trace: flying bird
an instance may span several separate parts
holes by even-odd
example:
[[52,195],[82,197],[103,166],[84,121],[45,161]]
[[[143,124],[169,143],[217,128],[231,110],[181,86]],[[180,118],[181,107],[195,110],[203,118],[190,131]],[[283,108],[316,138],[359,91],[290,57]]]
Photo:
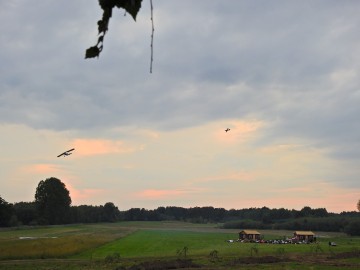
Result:
[[227,132],[231,130],[228,128],[224,131]]
[[64,156],[65,157],[72,154],[71,151],[75,150],[75,148],[71,148],[73,149],[68,150],[57,156],[58,157]]

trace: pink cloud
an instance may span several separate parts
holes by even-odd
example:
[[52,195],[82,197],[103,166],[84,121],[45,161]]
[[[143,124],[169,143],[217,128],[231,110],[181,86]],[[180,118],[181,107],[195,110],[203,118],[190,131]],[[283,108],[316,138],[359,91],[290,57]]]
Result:
[[330,212],[336,212],[338,213],[344,211],[356,211],[356,196],[351,196],[344,194],[332,194],[328,196],[317,196],[313,194],[306,197],[302,197],[301,194],[296,195],[292,194],[283,194],[276,197],[268,198],[265,200],[257,200],[257,202],[251,201],[259,207],[263,206],[267,206],[271,208],[282,208],[280,207],[289,208],[293,208],[299,210],[305,206],[309,206],[312,208],[326,208]]
[[269,194],[263,194],[256,196],[253,194],[251,198],[249,196],[239,197],[239,199],[229,203],[242,205],[242,207],[261,207],[266,206],[270,208],[287,208],[291,209],[293,208],[299,210],[305,206],[308,206],[312,208],[326,208],[329,212],[356,211],[356,204],[358,200],[358,193],[347,189],[340,188],[329,183],[324,182],[320,183],[313,183],[306,186],[302,186],[273,190],[269,190]]
[[299,150],[304,147],[306,147],[306,145],[296,144],[277,144],[279,145],[274,145],[265,147],[261,149],[262,152],[267,153],[277,153],[286,151],[287,152],[292,151]]
[[250,182],[256,179],[257,175],[257,173],[253,172],[235,172],[227,174],[226,174],[201,178],[195,179],[190,182],[199,182],[199,183],[203,182],[207,182],[226,181],[233,181],[246,182]]
[[23,168],[22,170],[27,173],[44,174],[54,173],[58,173],[62,171],[60,167],[56,165],[52,164],[33,164],[35,165],[30,165]]
[[[117,141],[97,139],[75,139],[72,144],[73,146],[76,150],[77,155],[85,155],[83,156],[92,155],[96,155],[116,153],[128,153],[133,152],[137,150],[135,147],[131,147],[124,145],[126,144],[122,141]],[[141,148],[140,146],[139,151]]]
[[103,194],[106,193],[106,190],[102,189],[78,189],[73,186],[70,183],[69,185],[69,181],[63,181],[65,184],[67,189],[69,190],[70,196],[72,200],[72,204],[75,205],[86,203],[95,197]]
[[272,188],[271,192],[276,192],[284,194],[285,193],[291,193],[298,194],[310,192],[310,194],[313,190],[313,188],[311,187],[292,187],[290,188],[273,189]]
[[148,189],[146,190],[141,191],[137,193],[136,192],[136,197],[139,197],[147,199],[161,199],[177,197],[184,195],[187,192],[183,190],[162,190],[152,189]]

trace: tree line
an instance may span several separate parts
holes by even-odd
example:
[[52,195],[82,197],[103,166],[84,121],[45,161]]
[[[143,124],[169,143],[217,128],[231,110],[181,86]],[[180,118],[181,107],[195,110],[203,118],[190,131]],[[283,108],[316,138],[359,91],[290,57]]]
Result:
[[338,213],[330,213],[324,208],[311,209],[308,205],[299,210],[281,208],[277,209],[271,209],[267,207],[257,208],[232,209],[216,208],[211,206],[186,208],[174,206],[161,207],[151,210],[143,208],[132,208],[122,212],[111,201],[99,206],[87,205],[72,206],[69,192],[66,187],[59,179],[52,177],[45,180],[40,181],[36,190],[34,202],[27,202],[9,203],[0,197],[0,227],[4,227],[24,225],[49,225],[79,223],[113,222],[122,221],[160,221],[171,220],[198,223],[221,223],[224,228],[245,229],[275,229],[298,230],[331,231],[341,231],[353,235],[360,235],[360,213],[355,211]]

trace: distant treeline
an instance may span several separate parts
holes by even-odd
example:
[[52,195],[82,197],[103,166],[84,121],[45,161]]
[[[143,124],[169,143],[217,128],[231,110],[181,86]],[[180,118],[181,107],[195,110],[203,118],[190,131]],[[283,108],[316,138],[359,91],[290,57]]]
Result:
[[227,210],[223,208],[205,207],[184,208],[171,206],[173,207],[160,207],[154,210],[149,210],[137,208],[133,208],[120,213],[122,220],[133,221],[147,221],[174,220],[191,222],[196,223],[220,223],[223,228],[234,229],[265,229],[288,230],[304,230],[323,231],[344,232],[353,235],[360,235],[360,213],[355,211],[349,212],[343,212],[339,214],[326,212],[328,211],[324,208],[313,209],[307,206],[299,210],[290,210],[282,208],[278,209],[271,209],[267,207],[258,208],[234,209]]
[[40,215],[39,211],[35,202],[22,202],[11,204],[6,202],[0,197],[1,201],[0,206],[0,226],[5,227],[11,226],[28,225],[62,224],[81,223],[115,222],[120,221],[183,221],[195,223],[219,223],[223,228],[240,229],[270,229],[303,230],[345,232],[351,235],[360,235],[360,212],[354,212],[330,213],[324,208],[313,209],[307,206],[299,210],[291,210],[282,208],[278,209],[271,209],[267,207],[258,208],[234,209],[227,210],[223,208],[205,207],[198,207],[186,208],[173,206],[163,207],[159,207],[153,210],[149,210],[142,208],[134,208],[124,211],[120,211],[113,203],[109,202],[104,205],[96,206],[89,205],[71,206],[68,214],[65,219],[58,223],[50,222]]

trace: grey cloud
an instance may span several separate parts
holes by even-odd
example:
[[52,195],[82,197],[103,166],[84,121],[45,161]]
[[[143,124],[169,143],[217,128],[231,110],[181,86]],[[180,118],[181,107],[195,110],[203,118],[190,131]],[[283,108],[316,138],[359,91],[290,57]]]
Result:
[[21,123],[38,128],[84,130],[126,125],[137,125],[160,129],[177,129],[219,119],[253,117],[276,123],[273,129],[268,131],[265,141],[297,136],[313,140],[318,146],[331,148],[335,157],[360,157],[357,150],[360,128],[356,118],[359,113],[359,81],[354,79],[351,86],[334,85],[330,78],[333,72],[344,69],[359,70],[359,16],[360,6],[356,2],[324,1],[278,2],[260,1],[155,1],[155,14],[154,65],[153,74],[149,74],[151,24],[148,4],[145,0],[136,22],[116,10],[110,24],[110,30],[105,39],[105,47],[99,59],[83,60],[85,49],[96,42],[96,23],[101,14],[96,1],[73,1],[64,3],[57,1],[14,1],[0,4],[1,45],[0,56],[0,123]]

